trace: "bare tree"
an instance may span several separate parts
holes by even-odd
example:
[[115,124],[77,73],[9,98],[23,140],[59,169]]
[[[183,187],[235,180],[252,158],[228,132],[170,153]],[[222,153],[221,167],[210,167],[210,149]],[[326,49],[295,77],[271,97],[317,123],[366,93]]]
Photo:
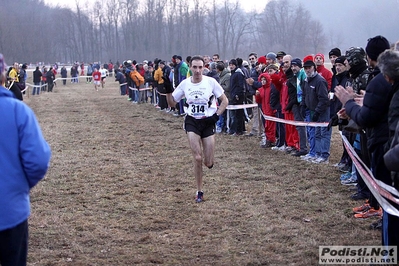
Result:
[[311,53],[321,53],[323,50],[325,46],[326,42],[326,38],[323,32],[323,28],[322,24],[318,21],[311,21],[309,27],[309,33],[310,33],[308,37],[309,43],[309,47],[313,48],[312,49]]
[[[158,57],[168,60],[174,53],[183,56],[198,54],[210,54],[216,52],[225,58],[240,57],[255,49],[265,53],[269,51],[285,50],[291,54],[302,55],[309,52],[322,51],[327,41],[321,23],[312,19],[308,11],[300,5],[288,0],[271,0],[260,14],[244,12],[237,0],[212,1],[210,5],[205,5],[199,0],[97,0],[89,6],[83,6],[76,0],[74,10],[59,7],[51,8],[45,5],[42,0],[15,0],[11,1],[3,1],[0,16],[5,23],[0,23],[0,33],[3,37],[0,41],[0,48],[3,53],[17,61],[100,61],[132,59],[139,60]],[[22,16],[24,21],[19,21]]]

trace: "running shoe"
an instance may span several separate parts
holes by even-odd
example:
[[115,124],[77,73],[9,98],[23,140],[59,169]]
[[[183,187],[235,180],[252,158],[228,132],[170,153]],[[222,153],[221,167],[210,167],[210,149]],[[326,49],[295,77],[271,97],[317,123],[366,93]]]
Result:
[[198,203],[202,202],[204,200],[203,193],[202,191],[197,191],[196,198],[195,196],[195,201]]

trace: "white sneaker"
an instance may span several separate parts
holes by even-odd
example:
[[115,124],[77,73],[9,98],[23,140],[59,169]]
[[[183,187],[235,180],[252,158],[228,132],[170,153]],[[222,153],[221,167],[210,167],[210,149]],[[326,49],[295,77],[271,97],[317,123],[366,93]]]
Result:
[[300,156],[301,159],[307,161],[312,161],[318,157],[314,156],[313,156],[308,153],[308,154]]
[[285,152],[287,147],[284,145],[280,147],[279,146],[278,151],[281,151]]
[[328,158],[318,157],[316,159],[312,160],[313,163],[320,164],[327,164],[329,163]]
[[284,151],[285,151],[286,146],[284,145],[283,145],[279,147],[275,146],[271,148],[271,150]]
[[341,183],[343,185],[352,185],[356,186],[357,184],[357,177],[355,176],[356,177],[351,177],[345,180],[342,180]]

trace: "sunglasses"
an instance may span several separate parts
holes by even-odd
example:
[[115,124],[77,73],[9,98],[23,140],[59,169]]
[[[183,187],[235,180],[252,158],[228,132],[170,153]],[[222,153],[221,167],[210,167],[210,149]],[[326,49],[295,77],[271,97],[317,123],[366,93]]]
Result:
[[252,57],[248,59],[250,60],[253,61],[251,60],[256,60],[256,58]]

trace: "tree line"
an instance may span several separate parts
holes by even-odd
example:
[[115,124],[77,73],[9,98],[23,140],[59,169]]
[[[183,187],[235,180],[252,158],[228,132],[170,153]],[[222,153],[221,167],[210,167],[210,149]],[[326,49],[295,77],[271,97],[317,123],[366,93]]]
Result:
[[0,24],[0,52],[5,55],[6,60],[31,63],[42,62],[65,62],[122,61],[126,59],[149,60],[160,58],[168,61],[174,53],[183,56],[199,54],[204,55],[218,53],[224,60],[239,56],[245,58],[252,51],[257,52],[261,55],[272,51],[276,52],[282,50],[296,56],[325,51],[326,37],[320,22],[312,19],[310,12],[301,5],[288,0],[271,0],[262,12],[245,12],[238,2],[210,0],[206,2],[198,0],[97,0],[90,6],[84,6],[76,0],[74,10],[66,8],[46,6],[42,0],[17,0],[9,1],[1,0],[0,16],[2,20]]

